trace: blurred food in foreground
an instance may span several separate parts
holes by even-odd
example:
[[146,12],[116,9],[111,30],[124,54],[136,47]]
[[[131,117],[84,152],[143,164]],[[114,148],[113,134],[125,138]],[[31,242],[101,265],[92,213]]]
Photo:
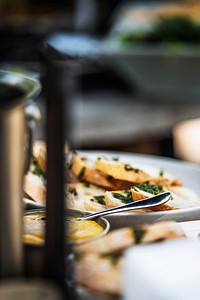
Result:
[[74,276],[77,283],[83,286],[91,292],[102,293],[112,295],[118,295],[122,293],[123,272],[124,255],[124,251],[131,246],[136,246],[139,244],[149,244],[174,239],[184,238],[185,234],[181,227],[178,223],[171,221],[161,222],[153,224],[145,224],[132,227],[128,227],[115,230],[112,231],[105,236],[97,240],[75,247],[75,272]]

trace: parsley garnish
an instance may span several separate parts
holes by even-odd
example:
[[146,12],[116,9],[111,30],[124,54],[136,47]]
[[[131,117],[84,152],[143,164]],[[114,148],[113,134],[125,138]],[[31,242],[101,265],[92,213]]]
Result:
[[69,188],[69,193],[73,194],[75,196],[79,195],[78,194],[75,188]]
[[159,177],[160,175],[162,177],[164,174],[164,170],[162,168],[159,173]]
[[95,200],[97,200],[98,203],[102,205],[105,205],[105,199],[104,195],[100,195],[98,196],[94,196]]
[[115,161],[119,161],[119,158],[117,157],[113,157],[112,160]]
[[132,193],[130,192],[124,192],[123,194],[112,192],[113,197],[118,199],[124,203],[126,204],[129,203],[133,202],[132,195]]
[[32,171],[33,174],[39,176],[39,177],[42,176],[44,177],[44,174],[41,168],[37,165],[36,165]]
[[136,243],[139,243],[144,235],[145,234],[145,230],[140,228],[136,228],[138,227],[134,228],[133,227],[133,231],[136,241]]
[[89,188],[90,187],[90,183],[86,181],[83,182],[84,186],[84,187]]
[[137,173],[139,172],[139,169],[134,168],[129,164],[124,164],[124,167],[126,171],[131,171],[132,170]]
[[80,172],[78,176],[78,180],[79,178],[81,180],[83,177],[85,173],[85,169],[87,168],[83,167]]
[[152,185],[147,183],[144,183],[140,184],[132,188],[134,188],[137,192],[137,188],[151,194],[156,195],[164,192],[163,186],[158,184],[156,185]]

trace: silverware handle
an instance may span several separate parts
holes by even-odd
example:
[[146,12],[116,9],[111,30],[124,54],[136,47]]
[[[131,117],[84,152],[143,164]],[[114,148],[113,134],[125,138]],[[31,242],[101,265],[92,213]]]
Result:
[[96,217],[107,215],[114,213],[127,211],[130,210],[140,209],[143,208],[152,207],[163,204],[169,200],[171,195],[171,193],[169,192],[164,192],[164,193],[154,196],[133,202],[120,206],[109,209],[102,211],[94,213],[92,213],[80,218],[82,220],[92,219]]

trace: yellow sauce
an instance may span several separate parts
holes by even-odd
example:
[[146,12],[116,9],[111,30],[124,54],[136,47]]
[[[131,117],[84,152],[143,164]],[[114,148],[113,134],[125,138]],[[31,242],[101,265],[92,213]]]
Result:
[[96,222],[91,220],[87,220],[79,221],[74,220],[69,222],[68,233],[69,231],[69,238],[71,241],[82,240],[90,238],[95,236],[101,233],[103,230],[102,226],[101,226]]
[[[45,235],[45,214],[43,213],[34,213],[36,214],[32,214],[24,216],[24,231],[23,238],[24,242],[29,243],[39,244],[44,243]],[[73,216],[72,218],[69,218],[68,223],[68,240],[71,241],[80,241],[88,239],[93,237],[99,234],[103,231],[103,227],[98,223],[92,220],[76,221]]]

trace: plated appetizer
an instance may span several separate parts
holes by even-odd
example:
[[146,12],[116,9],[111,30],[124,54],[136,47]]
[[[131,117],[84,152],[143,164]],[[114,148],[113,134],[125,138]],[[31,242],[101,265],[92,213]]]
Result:
[[[148,212],[155,211],[169,211],[193,207],[200,206],[200,197],[195,192],[183,185],[180,179],[174,177],[166,171],[155,166],[149,166],[145,164],[140,164],[124,160],[121,156],[117,157],[98,155],[94,156],[73,152],[69,160],[70,182],[66,182],[66,207],[70,209],[74,209],[86,211],[100,211],[105,209],[114,207],[153,196],[167,191],[171,191],[171,199],[165,204],[143,210]],[[45,204],[46,193],[45,180],[45,150],[41,148],[38,152],[35,152],[33,162],[29,172],[25,177],[24,191],[29,197],[35,201]]]
[[70,161],[70,168],[73,175],[80,182],[70,183],[68,187],[69,203],[68,201],[69,208],[75,209],[78,205],[81,209],[89,211],[97,211],[108,208],[119,206],[130,202],[139,200],[159,194],[165,191],[170,191],[172,195],[170,200],[167,204],[163,204],[156,207],[146,209],[145,211],[175,210],[182,208],[195,206],[200,204],[200,199],[198,195],[186,187],[184,187],[179,179],[171,177],[166,172],[166,176],[163,170],[157,170],[157,173],[147,172],[145,166],[141,166],[130,164],[127,162],[121,161],[118,157],[109,158],[98,156],[93,161],[90,157],[82,156],[75,152],[74,152]]

